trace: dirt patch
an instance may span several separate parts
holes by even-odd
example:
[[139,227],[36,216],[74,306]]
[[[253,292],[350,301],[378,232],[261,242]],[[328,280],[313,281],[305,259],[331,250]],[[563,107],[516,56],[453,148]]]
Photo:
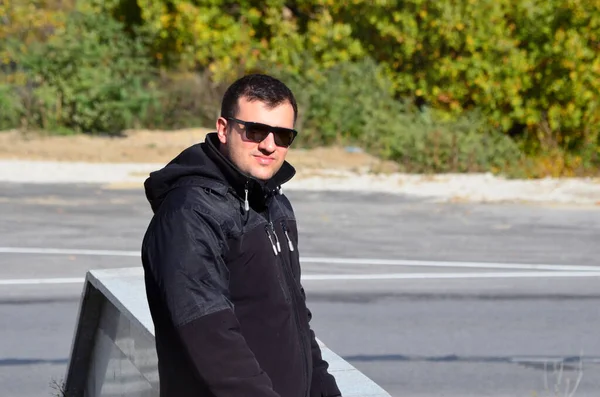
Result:
[[[171,131],[131,130],[118,137],[80,135],[72,136],[54,136],[16,131],[0,132],[0,159],[37,160],[49,160],[53,161],[103,163],[166,163],[187,147],[204,140],[207,133],[212,130],[200,128]],[[300,170],[333,169],[368,172],[387,173],[398,171],[395,163],[382,161],[361,151],[348,151],[341,147],[302,149],[291,149],[288,154],[288,161]]]
[[34,160],[49,160],[53,161],[103,163],[161,163],[169,160],[186,147],[204,139],[208,130],[202,129],[187,129],[172,132],[160,131],[129,131],[118,137],[78,135],[70,136],[55,136],[11,131],[0,133],[0,158],[5,159]]

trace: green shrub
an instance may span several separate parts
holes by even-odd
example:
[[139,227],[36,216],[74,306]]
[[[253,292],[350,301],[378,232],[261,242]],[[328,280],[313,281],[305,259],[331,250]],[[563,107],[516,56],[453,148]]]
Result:
[[0,131],[16,128],[20,127],[20,120],[22,113],[22,106],[13,87],[10,85],[0,83],[0,109],[3,109],[0,113]]
[[382,139],[379,143],[379,154],[384,158],[397,162],[405,172],[491,172],[498,173],[508,170],[516,170],[523,160],[523,156],[516,142],[498,130],[486,126],[484,119],[478,114],[472,114],[464,115],[453,121],[444,121],[437,119],[429,119],[420,114],[412,114],[408,110],[395,120],[395,125],[387,127],[388,134],[381,134]]
[[490,123],[504,132],[511,132],[531,141],[527,152],[538,156],[549,150],[576,153],[597,140],[597,132],[600,126],[600,0],[566,0],[532,1],[510,0],[446,1],[406,0],[400,8],[396,2],[357,0],[350,3],[316,1],[327,8],[334,25],[350,25],[353,39],[384,68],[397,94],[406,97],[417,98],[428,103],[433,107],[457,114],[477,108]]
[[379,73],[377,66],[371,59],[355,63],[351,62],[340,64],[328,70],[324,70],[313,78],[283,72],[273,72],[278,75],[290,86],[297,97],[300,113],[297,127],[303,131],[298,137],[298,144],[304,146],[314,146],[344,143],[362,143],[371,119],[374,113],[383,111],[387,103],[394,101],[390,90],[386,86],[386,82]]
[[478,172],[487,171],[498,172],[510,166],[514,167],[523,159],[518,145],[500,130],[488,126],[484,117],[474,111],[456,118],[445,118],[443,113],[414,106],[410,101],[398,101],[393,96],[389,79],[385,78],[374,61],[367,59],[357,63],[344,63],[326,71],[314,80],[297,79],[278,73],[296,91],[300,109],[298,146],[314,146],[336,144],[356,144],[381,157],[398,162],[405,171],[418,172]]
[[156,87],[159,94],[158,99],[150,108],[147,116],[141,121],[145,127],[156,129],[174,129],[190,127],[200,127],[213,126],[220,113],[220,102],[226,88],[224,84],[215,83],[208,72],[200,73],[181,73],[169,72],[157,79]]
[[[588,151],[583,162],[593,164],[596,154],[588,150],[588,144],[596,145],[600,119],[600,0],[557,0],[526,2],[520,0],[438,1],[409,0],[401,2],[356,0],[351,2],[338,2],[326,0],[303,0],[290,3],[280,0],[266,2],[218,0],[207,2],[191,2],[183,0],[109,0],[107,5],[123,18],[144,26],[157,63],[211,70],[217,78],[231,80],[240,73],[252,71],[262,64],[276,65],[301,79],[345,63],[371,57],[383,68],[395,96],[420,100],[456,116],[475,109],[495,128],[530,142],[526,147],[529,154],[538,156],[550,151],[576,154],[580,151]],[[335,141],[336,136],[327,136],[318,140]],[[340,109],[329,109],[336,114],[346,114]],[[347,127],[347,122],[339,122],[338,127]]]
[[35,44],[21,60],[32,82],[31,102],[27,110],[27,115],[30,125],[50,130],[64,128],[78,132],[115,134],[126,128],[134,126],[137,120],[143,119],[148,108],[156,99],[156,91],[149,85],[151,69],[140,42],[132,40],[124,32],[120,23],[106,15],[83,12],[73,12],[69,17],[64,29],[58,30],[47,42]]
[[[27,84],[0,79],[0,105],[10,110],[0,117],[0,126],[14,126],[16,121],[27,127],[57,131],[116,132],[139,123],[149,127],[170,128],[213,123],[224,85],[246,72],[276,70],[294,89],[300,103],[299,145],[360,144],[370,151],[395,160],[409,170],[497,170],[505,166],[529,176],[585,174],[598,169],[600,159],[600,0],[557,0],[525,2],[519,0],[441,1],[408,0],[401,2],[356,0],[349,2],[322,0],[283,1],[225,0],[202,1],[172,0],[83,0],[76,3],[89,10],[63,18],[75,1],[44,1],[28,0],[0,5],[0,67],[16,61]],[[29,54],[16,56],[13,48],[24,47]],[[162,77],[152,77],[153,67],[161,68]],[[530,157],[527,161],[520,159],[520,152]],[[8,48],[8,41],[19,45]]]
[[163,65],[183,65],[191,69],[209,69],[218,78],[231,79],[241,72],[248,72],[265,63],[279,66],[299,77],[371,56],[382,67],[396,96],[416,98],[455,115],[476,108],[492,124],[506,132],[518,133],[537,144],[530,148],[535,152],[556,145],[565,151],[577,152],[588,142],[593,142],[600,121],[600,0],[557,0],[526,2],[521,0],[433,1],[416,0],[388,1],[355,0],[351,2],[323,0],[303,0],[291,2],[276,0],[266,2],[221,0],[191,2],[184,0],[107,0],[104,5],[119,17],[143,26],[156,60]]

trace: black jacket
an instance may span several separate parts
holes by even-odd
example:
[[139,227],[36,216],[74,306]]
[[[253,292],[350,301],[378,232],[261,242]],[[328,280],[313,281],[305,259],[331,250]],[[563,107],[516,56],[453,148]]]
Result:
[[308,397],[336,396],[340,394],[334,378],[327,372],[328,364],[322,359],[320,350],[309,324],[312,315],[305,305],[305,294],[301,285],[296,222],[290,202],[281,192],[280,185],[292,178],[296,170],[286,162],[275,176],[266,184],[245,176],[219,152],[217,135],[213,133],[208,135],[205,142],[189,147],[162,169],[152,173],[145,183],[146,195],[154,213],[143,240],[142,255],[148,301],[155,327],[161,397]]

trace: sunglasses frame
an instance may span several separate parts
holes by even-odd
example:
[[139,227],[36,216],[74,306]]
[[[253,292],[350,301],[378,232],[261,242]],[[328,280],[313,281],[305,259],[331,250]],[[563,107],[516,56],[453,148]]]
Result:
[[[295,129],[291,129],[282,127],[274,127],[266,124],[255,122],[245,121],[232,117],[224,117],[226,120],[235,122],[240,124],[244,126],[244,131],[246,138],[252,141],[252,142],[259,143],[268,137],[268,133],[262,140],[258,141],[250,138],[247,133],[248,129],[256,126],[267,130],[274,135],[275,145],[282,147],[288,147],[292,144],[296,137],[298,133]],[[281,145],[277,144],[277,132],[289,134],[290,132],[293,134],[290,143],[287,145]]]

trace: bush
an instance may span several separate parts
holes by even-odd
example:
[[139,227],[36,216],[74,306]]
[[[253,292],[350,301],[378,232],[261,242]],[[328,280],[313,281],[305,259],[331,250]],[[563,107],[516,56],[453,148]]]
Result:
[[520,0],[439,1],[408,0],[401,2],[356,0],[348,3],[323,0],[284,1],[274,0],[268,2],[219,0],[207,2],[193,2],[182,0],[107,0],[107,4],[119,17],[142,25],[158,62],[168,66],[176,65],[211,70],[217,78],[231,79],[241,72],[248,72],[265,63],[279,66],[298,76],[332,68],[339,64],[371,57],[382,66],[397,97],[410,97],[455,114],[477,108],[493,126],[516,133],[539,144],[542,149],[556,144],[567,151],[579,151],[586,142],[594,141],[600,122],[600,0],[551,0],[543,2],[524,2]]
[[395,120],[395,126],[389,126],[389,134],[382,136],[379,153],[382,157],[399,163],[402,169],[407,172],[487,172],[500,173],[508,170],[512,173],[516,172],[523,160],[523,156],[517,144],[510,138],[497,129],[490,128],[479,114],[474,113],[462,116],[456,120],[446,121],[428,118],[421,114],[412,114],[407,111]]
[[[493,126],[531,141],[528,152],[537,156],[555,148],[566,153],[579,151],[597,140],[597,132],[600,126],[600,0],[554,0],[535,2],[525,2],[518,0],[439,1],[406,0],[400,8],[393,2],[373,2],[360,0],[348,5],[335,1],[326,7],[336,25],[352,25],[352,38],[359,41],[362,48],[382,65],[397,94],[427,102],[433,107],[457,114],[477,108]],[[323,0],[318,2],[324,6],[330,3]]]
[[375,62],[369,59],[360,62],[351,62],[340,64],[328,70],[323,70],[312,78],[304,75],[300,76],[282,71],[273,72],[288,84],[296,96],[299,104],[299,113],[298,128],[303,131],[298,137],[298,145],[310,147],[346,143],[354,143],[361,144],[368,141],[365,137],[369,134],[368,127],[377,112],[387,112],[386,106],[394,100],[386,81],[381,75]]
[[15,92],[12,86],[5,84],[0,84],[0,109],[3,109],[0,113],[0,131],[9,129],[18,128],[20,125],[20,119],[22,112],[22,105],[18,100]]
[[149,85],[151,68],[140,42],[131,39],[124,33],[122,24],[106,15],[83,12],[73,12],[69,17],[65,27],[59,30],[45,43],[37,43],[20,59],[33,85],[30,105],[25,109],[29,125],[45,129],[66,129],[79,132],[114,134],[135,125],[136,120],[143,119],[148,108],[156,99],[156,91]]
[[[0,79],[0,102],[11,111],[0,117],[0,125],[14,125],[16,119],[32,127],[63,131],[116,132],[139,123],[152,127],[173,128],[212,123],[225,85],[246,72],[274,70],[295,88],[301,108],[299,145],[309,146],[352,142],[400,162],[408,169],[461,170],[487,170],[515,163],[518,150],[534,158],[520,164],[529,176],[579,174],[596,171],[600,161],[600,0],[550,0],[546,2],[525,2],[517,0],[439,1],[408,0],[401,2],[356,0],[348,3],[325,0],[284,1],[216,0],[211,1],[161,0],[26,0],[0,3],[0,70],[16,63],[18,73],[27,77],[26,84],[17,84],[13,79]],[[63,18],[75,3],[90,10]],[[30,54],[16,56],[15,48],[26,48]],[[151,77],[155,67],[161,70],[161,77]],[[19,100],[9,99],[16,92]]]
[[207,126],[214,125],[216,119],[220,114],[220,101],[227,87],[223,84],[215,83],[208,72],[200,73],[179,73],[171,72],[165,74],[158,79],[156,84],[159,95],[158,99],[150,108],[146,118],[141,120],[145,127],[157,129],[175,129],[193,126]]
[[457,118],[445,120],[442,113],[424,108],[420,109],[408,102],[394,99],[389,79],[385,78],[374,61],[367,59],[358,63],[344,63],[324,72],[314,80],[308,81],[287,76],[282,72],[278,73],[297,94],[300,109],[298,145],[307,147],[335,144],[356,144],[381,157],[398,162],[405,171],[418,172],[480,172],[487,171],[498,172],[509,167],[514,167],[523,159],[518,145],[499,130],[488,126],[480,114],[473,112]]

